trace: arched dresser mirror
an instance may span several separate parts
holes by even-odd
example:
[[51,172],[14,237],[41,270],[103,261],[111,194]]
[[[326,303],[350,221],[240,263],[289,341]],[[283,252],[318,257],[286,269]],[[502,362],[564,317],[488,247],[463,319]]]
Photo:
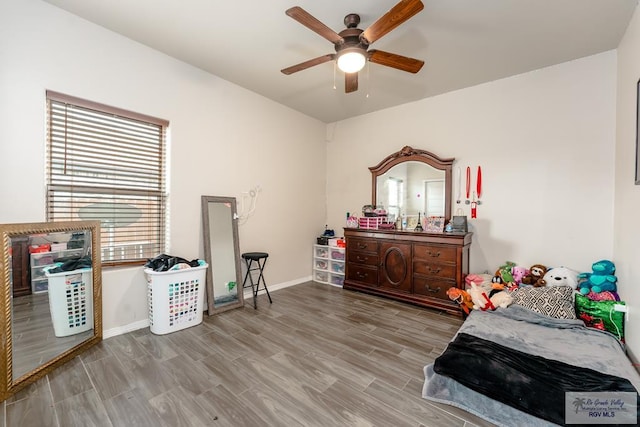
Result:
[[393,219],[398,213],[416,215],[421,211],[428,216],[444,216],[447,220],[451,218],[452,184],[452,170],[453,158],[441,158],[428,151],[405,146],[399,151],[388,156],[377,165],[369,168],[372,174],[372,205],[385,207]]
[[201,196],[202,208],[203,235],[205,259],[208,264],[206,285],[208,313],[209,315],[240,307],[244,305],[241,273],[237,219],[236,199],[232,197]]
[[[408,224],[403,229],[376,227],[345,228],[346,258],[344,289],[361,291],[462,316],[460,306],[448,297],[447,290],[453,287],[465,289],[465,277],[469,271],[469,256],[473,233],[468,232],[425,230]],[[388,156],[377,165],[369,168],[372,175],[372,205],[384,207],[393,216],[392,208],[398,208],[404,218],[423,212],[430,216],[443,216],[447,220],[451,219],[452,158],[443,159],[427,151],[405,146],[399,151]],[[434,196],[428,193],[433,190]]]
[[[0,377],[0,399],[4,400],[102,340],[102,327],[100,241],[100,221],[95,221],[0,224]],[[49,270],[62,262],[62,271]]]

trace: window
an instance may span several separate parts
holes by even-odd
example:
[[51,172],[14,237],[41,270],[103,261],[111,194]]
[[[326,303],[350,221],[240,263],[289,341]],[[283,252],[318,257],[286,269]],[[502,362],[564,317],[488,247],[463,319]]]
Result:
[[387,181],[388,198],[387,203],[387,211],[389,215],[389,218],[393,220],[399,216],[401,212],[403,205],[404,193],[404,184],[403,180],[391,177],[389,177]]
[[166,141],[167,121],[111,107],[53,92],[47,90],[47,126],[46,207],[47,221],[101,220],[101,254],[103,264],[110,265],[138,262],[165,252],[166,232]]

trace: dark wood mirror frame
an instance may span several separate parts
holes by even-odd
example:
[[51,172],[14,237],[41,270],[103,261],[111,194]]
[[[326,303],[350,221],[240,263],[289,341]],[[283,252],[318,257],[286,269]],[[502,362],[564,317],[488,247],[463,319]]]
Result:
[[444,171],[445,175],[445,217],[448,221],[451,217],[452,187],[452,165],[455,159],[453,158],[441,158],[428,151],[419,149],[415,149],[409,146],[405,146],[399,151],[388,156],[377,165],[369,168],[372,174],[372,205],[376,207],[377,189],[377,178],[388,171],[392,167],[403,162],[414,161],[425,163],[438,170]]
[[[3,401],[23,388],[41,378],[56,368],[77,356],[102,340],[102,295],[100,249],[100,221],[73,221],[71,222],[60,222],[9,224],[0,225],[0,378],[0,401]],[[11,238],[28,235],[65,232],[84,231],[91,231],[92,276],[93,280],[93,336],[75,346],[70,348],[16,379],[13,378],[12,294],[10,271],[10,252]]]

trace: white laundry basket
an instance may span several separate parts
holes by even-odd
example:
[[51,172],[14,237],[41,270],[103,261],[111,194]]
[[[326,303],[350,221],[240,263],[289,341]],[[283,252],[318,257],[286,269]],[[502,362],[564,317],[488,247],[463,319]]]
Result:
[[148,305],[150,329],[152,333],[160,335],[176,331],[200,324],[203,319],[203,303],[207,264],[201,266],[171,271],[157,272],[149,268],[144,269],[148,287]]
[[80,333],[93,329],[93,275],[92,268],[86,268],[56,273],[50,273],[45,269],[45,274],[48,279],[48,289],[50,310],[55,337],[63,337]]

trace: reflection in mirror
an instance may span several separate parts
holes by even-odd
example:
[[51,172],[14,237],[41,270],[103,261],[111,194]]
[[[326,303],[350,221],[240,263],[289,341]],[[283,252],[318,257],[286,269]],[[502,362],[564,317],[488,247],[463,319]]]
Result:
[[429,216],[443,216],[447,219],[451,219],[451,208],[452,170],[453,158],[443,159],[427,151],[405,146],[399,151],[388,156],[377,165],[369,168],[372,174],[372,205],[377,206],[382,206],[389,212],[389,221],[394,221],[398,214],[404,215],[417,216],[419,212]]
[[418,211],[428,216],[445,216],[444,202],[445,198],[445,172],[437,169],[427,164],[415,161],[408,161],[394,166],[377,178],[376,189],[378,206],[384,206],[388,213],[390,222],[394,222],[399,214],[406,215],[417,215]]
[[243,292],[241,280],[240,259],[238,238],[236,202],[235,198],[228,197],[202,196],[202,207],[205,259],[210,267],[207,271],[207,289],[208,315],[243,306]]
[[102,336],[101,311],[101,272],[100,261],[93,249],[99,245],[100,222],[96,221],[78,221],[29,224],[14,224],[0,225],[2,252],[0,260],[1,283],[0,298],[4,303],[0,309],[2,322],[2,342],[7,343],[2,354],[2,382],[0,386],[0,396],[4,399],[101,340]]

